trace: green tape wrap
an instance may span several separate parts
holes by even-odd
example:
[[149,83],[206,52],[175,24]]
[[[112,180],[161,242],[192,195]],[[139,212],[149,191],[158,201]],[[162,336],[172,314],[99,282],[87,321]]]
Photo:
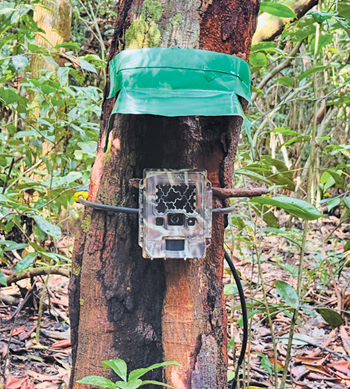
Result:
[[113,122],[112,117],[116,113],[127,114],[148,114],[166,116],[240,116],[246,121],[238,96],[250,102],[250,72],[248,64],[239,57],[205,50],[170,48],[137,49],[124,50],[110,61],[110,90],[108,98],[111,98],[118,94],[111,116],[107,134],[105,150],[108,144],[108,136]]

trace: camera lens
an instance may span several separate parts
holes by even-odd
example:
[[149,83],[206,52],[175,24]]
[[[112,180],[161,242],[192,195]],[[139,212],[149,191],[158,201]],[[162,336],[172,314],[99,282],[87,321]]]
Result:
[[179,226],[184,225],[184,215],[180,213],[173,213],[168,215],[168,225],[175,226]]
[[195,218],[188,218],[187,223],[188,226],[195,226],[197,219]]

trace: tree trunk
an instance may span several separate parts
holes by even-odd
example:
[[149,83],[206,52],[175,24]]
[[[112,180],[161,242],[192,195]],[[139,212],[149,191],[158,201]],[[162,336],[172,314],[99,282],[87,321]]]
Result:
[[[104,374],[99,361],[106,359],[122,358],[127,362],[130,370],[166,360],[177,360],[183,366],[166,368],[164,374],[156,370],[149,374],[149,379],[163,380],[177,389],[227,389],[227,343],[225,303],[222,292],[224,221],[223,215],[213,215],[212,242],[204,259],[186,261],[179,259],[155,260],[143,259],[138,244],[138,221],[135,215],[118,214],[112,215],[86,208],[81,229],[76,240],[70,289],[70,313],[72,333],[73,367],[70,388],[79,388],[75,381],[89,374]],[[206,169],[214,187],[231,187],[234,160],[242,119],[237,117],[178,117],[174,118],[146,115],[118,115],[115,120],[109,152],[103,153],[107,123],[114,101],[105,100],[97,155],[91,177],[89,200],[107,204],[138,207],[138,190],[130,184],[130,179],[142,177],[144,168],[180,169],[185,168]],[[135,22],[146,8],[155,6],[153,1],[122,0],[119,4],[118,17],[110,59],[122,49],[150,45],[164,47],[198,48],[233,54],[247,60],[260,2],[252,0],[233,1],[161,0],[161,13],[152,22],[152,31],[137,33]],[[213,207],[222,207],[224,201],[214,197]],[[153,34],[156,28],[160,34]]]
[[[53,47],[64,42],[68,42],[70,39],[72,12],[72,7],[71,0],[46,0],[35,6],[34,20],[36,21],[38,26],[46,32],[44,33],[38,33],[35,38],[35,43],[38,45],[49,48]],[[31,62],[33,78],[39,78],[39,69],[54,69],[53,65],[48,62],[40,55],[34,55]],[[58,58],[56,60],[62,67],[66,60]]]

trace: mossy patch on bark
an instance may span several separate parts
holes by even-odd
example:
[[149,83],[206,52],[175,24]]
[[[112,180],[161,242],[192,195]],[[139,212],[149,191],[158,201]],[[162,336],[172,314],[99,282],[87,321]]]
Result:
[[157,47],[160,41],[161,34],[157,23],[159,20],[163,12],[161,4],[157,1],[147,0],[143,3],[140,17],[132,23],[128,29],[125,33],[125,49],[133,49]]
[[83,219],[82,224],[82,228],[84,232],[89,232],[90,225],[91,221],[91,217],[92,216],[88,215],[84,218],[86,219]]

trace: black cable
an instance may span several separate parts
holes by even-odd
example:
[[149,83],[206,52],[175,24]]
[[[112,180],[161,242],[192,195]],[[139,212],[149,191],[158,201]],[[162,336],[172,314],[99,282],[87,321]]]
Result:
[[84,205],[91,208],[103,211],[117,213],[124,213],[139,214],[139,209],[137,208],[130,208],[126,207],[114,206],[103,204],[92,202],[86,200],[81,196],[79,196],[79,202]]
[[242,315],[243,321],[243,335],[242,346],[235,373],[235,377],[232,382],[231,389],[235,389],[237,385],[238,377],[238,373],[241,366],[244,360],[246,350],[248,341],[248,320],[246,304],[243,288],[238,274],[232,261],[228,253],[225,250],[224,256],[230,268],[236,284],[238,291],[241,304]]

